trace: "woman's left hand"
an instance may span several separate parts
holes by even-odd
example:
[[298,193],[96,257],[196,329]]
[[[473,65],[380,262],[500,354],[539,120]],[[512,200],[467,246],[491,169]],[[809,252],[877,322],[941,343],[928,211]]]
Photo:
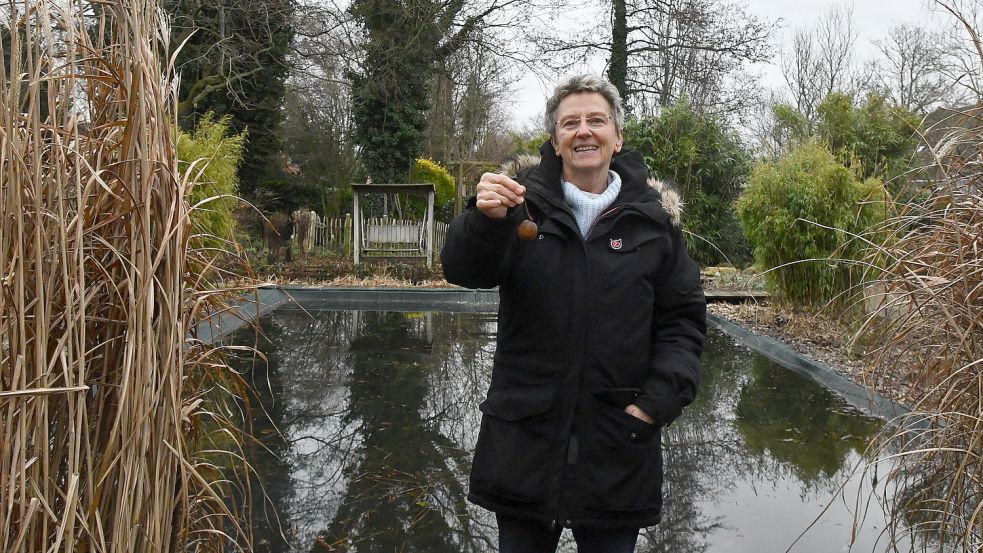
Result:
[[655,424],[654,419],[637,406],[634,404],[630,404],[625,408],[625,412],[649,424]]

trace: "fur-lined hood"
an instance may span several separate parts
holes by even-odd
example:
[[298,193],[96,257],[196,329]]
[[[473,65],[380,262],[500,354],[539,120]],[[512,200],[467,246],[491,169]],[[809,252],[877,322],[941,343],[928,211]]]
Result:
[[[671,183],[657,179],[649,176],[646,183],[660,194],[662,206],[674,226],[680,226],[682,211],[684,203],[678,191]],[[503,163],[499,172],[513,179],[521,171],[540,164],[541,156],[526,154],[521,154]]]

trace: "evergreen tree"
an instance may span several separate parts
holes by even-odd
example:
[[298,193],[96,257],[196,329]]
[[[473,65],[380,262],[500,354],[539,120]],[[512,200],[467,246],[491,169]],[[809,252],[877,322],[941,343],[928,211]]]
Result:
[[361,70],[352,75],[353,89],[353,115],[356,123],[355,138],[362,147],[362,159],[367,172],[376,183],[387,183],[403,181],[422,150],[425,123],[424,113],[428,106],[427,89],[436,53],[433,31],[425,28],[433,23],[415,18],[412,12],[400,10],[399,3],[388,0],[355,0],[351,8],[352,13],[361,20],[366,31],[365,55]]
[[608,79],[618,90],[622,98],[623,103],[626,108],[631,106],[629,99],[630,91],[628,87],[628,34],[626,0],[612,0],[612,36],[608,72]]
[[297,193],[289,189],[281,167],[282,142],[278,132],[288,70],[287,55],[293,35],[292,19],[295,6],[294,0],[243,1],[239,0],[164,0],[162,6],[172,17],[172,45],[184,44],[177,59],[182,78],[179,94],[179,111],[182,127],[190,131],[204,114],[210,111],[219,117],[228,116],[232,132],[238,134],[245,131],[247,136],[242,164],[239,170],[240,191],[243,196],[271,208],[291,209]]
[[361,155],[367,173],[378,183],[403,181],[422,152],[426,126],[425,113],[429,106],[428,89],[440,64],[470,41],[479,39],[485,18],[503,6],[494,3],[469,14],[464,10],[468,5],[462,0],[443,2],[432,0],[354,0],[348,10],[363,28],[365,37],[361,67],[352,71],[355,136],[362,149]]

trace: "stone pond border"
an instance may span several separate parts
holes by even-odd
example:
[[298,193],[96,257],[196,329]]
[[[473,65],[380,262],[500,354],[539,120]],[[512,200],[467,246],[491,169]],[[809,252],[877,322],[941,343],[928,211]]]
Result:
[[[429,310],[463,312],[493,312],[497,309],[498,295],[497,290],[474,290],[459,288],[326,287],[296,286],[266,286],[244,296],[234,303],[229,311],[215,315],[211,321],[201,323],[198,328],[198,339],[207,344],[216,343],[235,331],[276,309],[293,304],[309,309],[375,309],[384,308],[403,311],[422,311]],[[815,381],[840,396],[851,405],[866,414],[887,420],[892,420],[907,413],[906,408],[847,378],[828,365],[808,358],[778,340],[752,332],[741,326],[717,315],[708,312],[708,322],[742,345],[799,374]]]

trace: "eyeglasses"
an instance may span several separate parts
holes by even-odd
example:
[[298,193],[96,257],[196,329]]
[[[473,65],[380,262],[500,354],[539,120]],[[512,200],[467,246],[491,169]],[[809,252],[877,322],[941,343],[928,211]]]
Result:
[[571,117],[560,120],[556,122],[557,127],[566,132],[575,132],[580,128],[582,121],[586,120],[587,126],[592,130],[599,130],[605,127],[613,118],[609,115],[594,114],[583,117]]

